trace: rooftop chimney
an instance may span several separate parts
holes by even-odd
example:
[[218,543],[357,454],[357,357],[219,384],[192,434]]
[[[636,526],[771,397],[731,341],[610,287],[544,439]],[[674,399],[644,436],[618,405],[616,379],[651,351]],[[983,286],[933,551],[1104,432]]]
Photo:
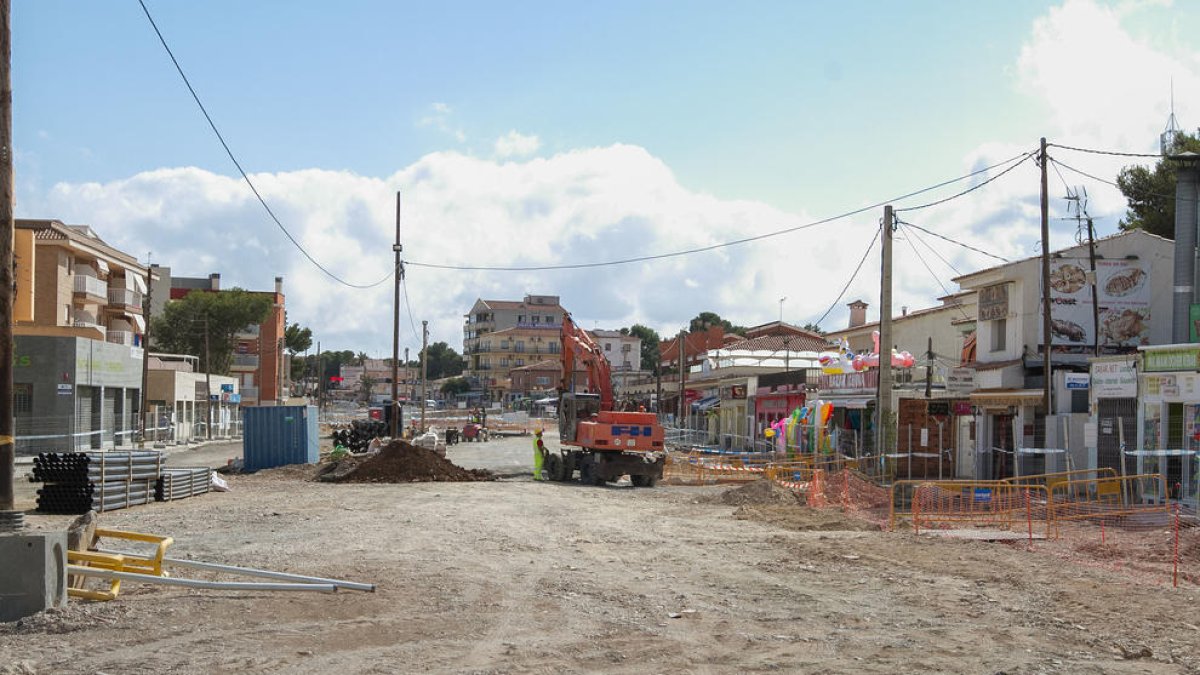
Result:
[[220,291],[220,273],[212,273],[209,275],[210,285],[210,290],[215,291]]
[[907,316],[908,312],[908,307],[906,306],[902,306],[901,311],[902,309],[902,316]]
[[275,294],[283,294],[283,277],[278,275],[275,279]]
[[856,300],[848,304],[850,311],[848,328],[854,328],[866,324],[866,312],[868,304],[860,300]]

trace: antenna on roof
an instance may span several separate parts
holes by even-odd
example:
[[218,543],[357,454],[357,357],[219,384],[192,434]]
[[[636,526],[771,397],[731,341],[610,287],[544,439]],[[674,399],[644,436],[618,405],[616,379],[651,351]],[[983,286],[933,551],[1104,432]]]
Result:
[[1170,91],[1170,109],[1167,126],[1163,133],[1160,136],[1160,152],[1165,157],[1176,153],[1179,146],[1179,140],[1183,133],[1180,129],[1174,111],[1173,82],[1173,78],[1171,78]]

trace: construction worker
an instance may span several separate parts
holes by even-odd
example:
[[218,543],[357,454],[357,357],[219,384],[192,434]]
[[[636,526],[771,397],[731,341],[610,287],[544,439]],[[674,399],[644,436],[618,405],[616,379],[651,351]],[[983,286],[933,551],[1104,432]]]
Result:
[[546,449],[543,442],[541,429],[536,429],[533,442],[534,456],[534,467],[533,474],[534,480],[539,481],[543,480],[543,464],[546,454]]

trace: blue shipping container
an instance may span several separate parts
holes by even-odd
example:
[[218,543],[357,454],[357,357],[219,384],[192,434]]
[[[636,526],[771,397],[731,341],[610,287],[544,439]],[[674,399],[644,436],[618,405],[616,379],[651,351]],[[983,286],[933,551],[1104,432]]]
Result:
[[318,412],[316,406],[256,406],[244,408],[243,454],[245,470],[251,472],[284,465],[314,463],[319,461]]

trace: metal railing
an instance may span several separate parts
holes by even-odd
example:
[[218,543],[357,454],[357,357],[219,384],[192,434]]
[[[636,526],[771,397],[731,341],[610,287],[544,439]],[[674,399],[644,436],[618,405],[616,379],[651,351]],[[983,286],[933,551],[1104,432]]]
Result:
[[238,330],[235,336],[239,338],[257,338],[260,334],[260,326],[256,324],[257,325],[247,326]]
[[231,367],[245,367],[256,368],[259,366],[260,358],[258,354],[232,354]]
[[117,288],[109,288],[107,295],[109,304],[113,305],[140,309],[142,306],[142,294],[129,289]]
[[73,275],[73,289],[74,293],[91,295],[107,299],[108,295],[108,288],[105,282],[95,277],[81,274]]
[[135,333],[131,331],[117,330],[108,330],[106,334],[106,342],[128,346],[132,346],[134,342]]

